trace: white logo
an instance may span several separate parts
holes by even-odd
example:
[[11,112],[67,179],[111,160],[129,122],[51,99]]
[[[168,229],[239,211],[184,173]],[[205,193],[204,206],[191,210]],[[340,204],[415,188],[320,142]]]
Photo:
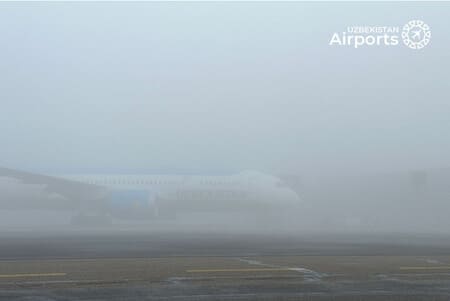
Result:
[[369,25],[355,25],[347,26],[346,30],[339,32],[334,32],[329,41],[329,46],[341,46],[357,48],[368,47],[396,47],[401,45],[401,39],[407,47],[414,49],[422,49],[430,42],[431,34],[430,28],[427,24],[420,20],[411,20],[402,27],[393,25],[381,25],[377,26]]
[[420,20],[413,20],[405,24],[403,28],[401,36],[405,45],[412,49],[420,49],[426,46],[429,42],[431,37],[431,33],[430,28],[427,24]]

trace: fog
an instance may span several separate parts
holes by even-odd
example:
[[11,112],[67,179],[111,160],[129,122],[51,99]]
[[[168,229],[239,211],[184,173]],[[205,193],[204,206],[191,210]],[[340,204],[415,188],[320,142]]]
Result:
[[[114,225],[129,227],[149,223],[158,228],[190,225],[194,229],[266,229],[325,232],[449,232],[450,163],[450,109],[448,84],[450,64],[449,18],[442,8],[448,4],[394,3],[181,3],[121,3],[0,3],[0,167],[57,177],[62,174],[143,175],[238,175],[247,169],[280,178],[301,200],[289,214],[272,209],[262,215],[241,212],[239,202],[234,213],[186,213],[155,221],[114,221]],[[47,190],[48,186],[19,180],[22,188],[10,188],[16,178],[2,171],[1,227],[12,227],[66,224],[77,211],[77,202],[87,202],[87,198],[69,198]],[[401,26],[411,19],[423,19],[432,29],[432,40],[426,48],[417,51],[404,47],[333,47],[328,45],[332,33],[344,31],[349,25]],[[15,203],[29,201],[34,205],[11,210]]]

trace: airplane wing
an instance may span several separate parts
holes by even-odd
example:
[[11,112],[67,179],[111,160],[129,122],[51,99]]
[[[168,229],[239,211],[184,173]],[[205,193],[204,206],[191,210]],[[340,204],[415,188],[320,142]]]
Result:
[[56,177],[32,173],[6,168],[0,168],[0,206],[4,208],[18,208],[69,209],[69,210],[80,209],[78,210],[102,207],[104,199],[107,194],[107,189],[102,186],[78,182]]

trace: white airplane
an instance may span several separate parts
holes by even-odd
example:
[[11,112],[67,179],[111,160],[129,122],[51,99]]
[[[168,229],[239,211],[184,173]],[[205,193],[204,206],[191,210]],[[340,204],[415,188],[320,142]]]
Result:
[[416,40],[420,39],[420,37],[421,31],[419,30],[415,31],[411,31],[413,32],[412,39],[418,39]]
[[227,212],[248,210],[255,213],[296,207],[301,202],[298,194],[284,184],[279,178],[263,173],[252,171],[247,171],[232,175],[225,176],[177,175],[110,175],[112,174],[47,176],[3,168],[0,168],[0,209],[25,209],[70,210],[78,213],[74,220],[85,220],[90,217],[98,218],[102,216],[110,216],[121,219],[149,219],[159,217],[172,217],[179,212]]

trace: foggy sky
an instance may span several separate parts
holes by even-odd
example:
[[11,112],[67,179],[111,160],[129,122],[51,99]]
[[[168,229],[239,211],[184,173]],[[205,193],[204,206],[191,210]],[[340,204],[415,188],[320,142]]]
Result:
[[[339,170],[393,170],[450,166],[450,106],[449,87],[450,53],[448,4],[392,3],[171,3],[0,3],[0,165],[23,169],[104,168],[183,169],[253,169],[308,173],[318,173]],[[416,52],[405,47],[369,47],[357,49],[327,46],[331,35],[353,25],[401,26],[411,19],[421,19],[431,26],[432,40],[426,48]]]

